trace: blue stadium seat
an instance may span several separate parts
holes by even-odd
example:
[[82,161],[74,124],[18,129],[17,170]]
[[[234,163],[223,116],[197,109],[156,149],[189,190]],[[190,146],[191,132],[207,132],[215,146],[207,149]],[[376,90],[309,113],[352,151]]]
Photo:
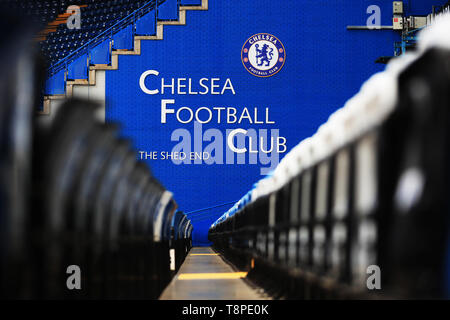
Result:
[[53,95],[60,94],[64,94],[65,92],[65,77],[64,70],[59,71],[59,72],[47,79],[45,86],[46,88],[46,93],[49,94]]
[[105,41],[94,47],[90,52],[90,64],[109,64],[110,62],[111,55],[110,50],[110,43],[109,41]]
[[87,54],[84,54],[68,65],[68,73],[67,78],[68,80],[81,79],[88,79],[88,67],[87,62],[88,58]]
[[158,8],[158,20],[178,20],[179,8],[179,0],[166,0],[165,2],[161,4]]
[[136,32],[135,30],[136,35],[155,35],[156,33],[156,10],[153,10],[137,21],[136,26]]
[[129,25],[129,26],[118,32],[113,38],[114,42],[113,47],[115,49],[123,49],[132,50],[133,48],[133,34],[132,25]]

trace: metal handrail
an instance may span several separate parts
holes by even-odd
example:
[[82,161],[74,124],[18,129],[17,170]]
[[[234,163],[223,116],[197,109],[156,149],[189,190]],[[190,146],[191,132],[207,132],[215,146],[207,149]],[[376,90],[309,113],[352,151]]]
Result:
[[122,19],[120,20],[110,27],[103,31],[95,37],[65,57],[49,67],[48,72],[48,76],[51,76],[64,69],[67,70],[69,64],[74,61],[94,47],[106,39],[111,39],[116,34],[132,23],[135,24],[137,20],[147,13],[154,9],[166,0],[151,0]]

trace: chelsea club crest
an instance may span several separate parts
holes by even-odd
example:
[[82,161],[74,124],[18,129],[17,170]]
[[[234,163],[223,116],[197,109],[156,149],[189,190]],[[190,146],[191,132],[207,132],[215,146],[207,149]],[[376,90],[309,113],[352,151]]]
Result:
[[246,70],[255,76],[260,77],[269,77],[274,75],[280,71],[284,65],[286,56],[285,49],[283,45],[279,39],[272,35],[267,33],[259,33],[250,37],[243,45],[241,53],[241,59]]

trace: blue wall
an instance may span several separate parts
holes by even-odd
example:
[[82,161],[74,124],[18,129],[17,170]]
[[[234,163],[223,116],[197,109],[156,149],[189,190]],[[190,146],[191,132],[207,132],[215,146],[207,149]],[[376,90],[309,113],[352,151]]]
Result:
[[[225,129],[254,128],[280,129],[280,135],[286,137],[288,149],[315,132],[318,126],[327,120],[328,116],[359,90],[360,84],[372,74],[382,70],[384,66],[373,63],[379,56],[393,56],[393,43],[399,36],[392,31],[346,31],[346,25],[364,25],[368,16],[365,11],[369,5],[379,5],[382,10],[382,25],[392,25],[392,1],[363,0],[359,1],[337,0],[294,0],[276,1],[270,0],[248,1],[209,0],[209,11],[188,11],[186,26],[165,26],[163,41],[141,41],[141,56],[120,56],[119,71],[107,72],[106,83],[107,108],[106,112],[107,120],[117,120],[122,121],[125,135],[133,138],[137,149],[151,151],[170,151],[176,143],[171,141],[171,134],[175,129],[184,128],[193,133],[193,124],[179,124],[170,116],[167,124],[160,124],[160,109],[161,99],[176,99],[175,109],[185,105],[194,109],[204,106],[258,107],[262,112],[266,107],[270,107],[270,119],[276,121],[276,125],[240,125],[215,123],[203,125],[203,129],[216,128],[225,133]],[[156,176],[174,193],[181,210],[187,212],[237,200],[249,190],[253,183],[261,178],[259,164],[224,164],[204,165],[186,164],[176,165],[166,160],[148,160]],[[191,78],[196,81],[201,78],[230,78],[237,94],[227,93],[223,95],[147,95],[139,88],[139,76],[148,69],[158,70],[163,78]],[[286,50],[286,63],[279,73],[269,78],[257,78],[246,71],[242,65],[240,55],[243,44],[251,35],[263,32],[271,33],[281,40]],[[194,241],[196,245],[207,243],[207,232],[210,224],[230,206],[224,206],[203,212],[194,221]],[[431,5],[441,4],[445,1],[410,1],[410,13],[425,14],[431,11]],[[149,87],[156,86],[157,80],[153,77],[146,82]]]

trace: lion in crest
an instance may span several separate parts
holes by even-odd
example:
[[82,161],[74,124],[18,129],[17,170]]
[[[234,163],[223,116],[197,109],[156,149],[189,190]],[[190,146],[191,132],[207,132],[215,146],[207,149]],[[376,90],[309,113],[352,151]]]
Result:
[[256,57],[257,65],[259,66],[263,66],[264,62],[267,64],[264,66],[269,66],[271,61],[273,57],[273,48],[269,48],[269,45],[265,44],[264,43],[262,47],[260,50],[258,44],[255,45],[256,49]]

